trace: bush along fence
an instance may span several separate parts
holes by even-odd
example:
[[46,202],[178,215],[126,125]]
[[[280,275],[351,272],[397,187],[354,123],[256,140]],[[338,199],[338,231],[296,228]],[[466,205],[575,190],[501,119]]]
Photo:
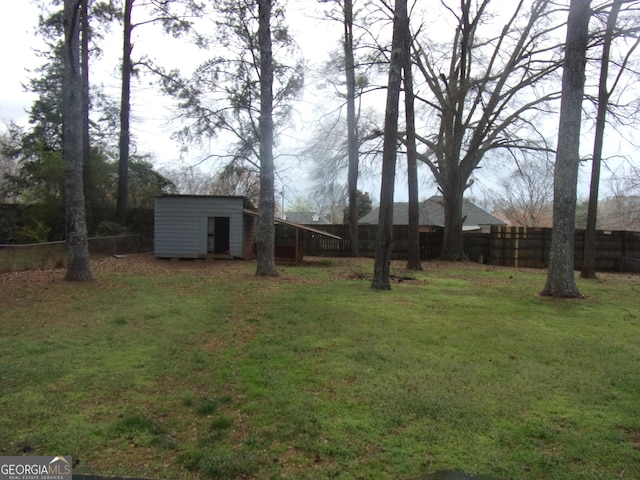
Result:
[[[548,266],[551,241],[551,228],[536,228],[493,226],[489,233],[468,232],[464,234],[464,247],[466,256],[470,261],[499,266],[538,268],[544,268]],[[599,271],[640,271],[640,232],[616,231],[597,231],[595,268]],[[343,240],[339,240],[308,232],[304,232],[304,254],[308,256],[345,257],[350,255],[349,231],[347,225],[308,225],[312,227],[339,236]],[[425,261],[437,259],[441,253],[443,238],[443,231],[420,232],[420,245],[421,259]],[[375,257],[377,225],[360,225],[359,230],[360,256]],[[394,226],[394,241],[392,259],[403,260],[407,258],[408,242],[408,226]],[[276,225],[276,245],[286,245],[295,240],[295,228],[284,225]],[[575,269],[581,269],[584,249],[584,230],[575,230]]]

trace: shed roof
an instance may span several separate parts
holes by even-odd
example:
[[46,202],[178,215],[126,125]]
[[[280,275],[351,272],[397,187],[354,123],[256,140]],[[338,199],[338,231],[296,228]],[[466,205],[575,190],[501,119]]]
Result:
[[[286,220],[278,218],[274,218],[274,222],[277,223],[290,226],[302,230],[307,231],[332,238],[342,240],[342,238],[328,232],[310,227]],[[254,216],[258,217],[258,212],[254,210],[245,209],[243,213]]]
[[255,207],[248,198],[244,196],[236,195],[206,195],[184,194],[163,194],[161,195],[157,195],[156,198],[184,198],[207,199],[235,199],[242,200],[243,204],[243,208],[249,209],[253,209]]

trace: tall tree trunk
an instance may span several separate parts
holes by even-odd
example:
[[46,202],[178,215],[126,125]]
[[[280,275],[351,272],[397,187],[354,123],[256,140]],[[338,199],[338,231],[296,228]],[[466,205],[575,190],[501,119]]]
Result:
[[451,103],[443,112],[441,124],[441,135],[443,135],[444,161],[440,168],[444,182],[439,182],[444,202],[444,225],[443,246],[440,259],[450,261],[459,261],[465,259],[464,247],[462,207],[464,200],[464,193],[469,175],[462,165],[461,154],[466,129],[465,112],[465,106],[468,93],[468,86],[472,81],[470,67],[472,60],[471,53],[473,49],[473,26],[470,18],[472,1],[466,0],[460,2],[461,13],[457,48],[458,62],[453,59],[450,65],[449,82],[453,82],[451,92],[447,87],[447,101]]
[[408,195],[408,254],[407,269],[414,270],[422,270],[420,251],[419,226],[420,215],[419,208],[419,197],[417,163],[417,153],[415,129],[415,113],[411,50],[411,38],[409,26],[409,19],[407,14],[405,25],[405,51],[403,68],[406,124]]
[[585,235],[584,251],[581,278],[596,278],[595,266],[596,232],[598,201],[602,153],[607,112],[610,94],[607,87],[610,54],[612,39],[618,15],[622,4],[622,0],[614,0],[608,17],[603,46],[599,81],[598,104],[595,129],[595,134],[589,197]]
[[81,59],[82,81],[83,145],[82,151],[83,153],[83,179],[86,215],[88,228],[93,229],[94,210],[92,177],[91,162],[91,150],[89,130],[90,95],[89,88],[89,44],[91,35],[89,21],[89,0],[82,0],[82,16]]
[[278,274],[275,263],[275,237],[274,216],[275,212],[273,138],[273,66],[271,28],[270,24],[272,4],[272,0],[258,0],[259,19],[258,36],[260,52],[260,116],[259,120],[260,138],[260,186],[259,211],[256,236],[257,252],[257,266],[256,275],[265,276],[277,276]]
[[554,175],[554,194],[553,227],[547,280],[542,295],[566,298],[573,298],[581,296],[576,285],[574,273],[575,219],[577,184],[580,157],[579,152],[582,105],[584,90],[586,54],[589,34],[589,22],[591,15],[590,0],[571,0],[567,28],[564,69],[562,83],[562,91],[556,160]]
[[130,102],[132,67],[132,61],[131,56],[133,47],[131,42],[132,30],[132,24],[131,19],[133,4],[134,0],[125,0],[123,42],[122,75],[121,98],[120,125],[119,152],[120,155],[118,169],[118,187],[116,213],[116,221],[122,225],[126,225],[128,206],[128,182],[129,160],[130,136]]
[[382,179],[376,248],[372,288],[377,289],[390,290],[389,276],[393,237],[393,205],[397,146],[399,98],[402,79],[402,69],[405,55],[404,51],[406,44],[404,37],[407,14],[407,0],[396,0],[395,5],[394,23],[388,83],[384,132],[382,167]]
[[448,261],[460,261],[465,259],[464,248],[463,224],[464,222],[463,214],[464,192],[465,188],[464,183],[458,182],[452,182],[447,190],[443,191],[444,227],[443,246],[440,259]]
[[347,88],[347,118],[348,140],[348,186],[349,208],[349,220],[350,252],[353,257],[359,256],[358,201],[358,179],[359,159],[357,126],[355,102],[355,65],[353,49],[353,7],[352,0],[345,0],[344,7],[344,41],[345,69]]
[[83,159],[82,154],[83,141],[82,114],[82,80],[80,66],[80,32],[81,0],[64,0],[63,20],[64,24],[63,79],[63,152],[65,164],[65,206],[66,234],[68,249],[68,266],[65,279],[71,281],[87,281],[93,278],[90,267],[90,259],[88,246],[82,174]]

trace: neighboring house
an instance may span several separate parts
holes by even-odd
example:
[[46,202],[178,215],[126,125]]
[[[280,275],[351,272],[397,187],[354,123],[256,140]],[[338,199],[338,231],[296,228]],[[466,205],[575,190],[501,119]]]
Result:
[[297,224],[306,225],[323,225],[332,224],[329,220],[319,214],[315,212],[286,212],[283,219]]
[[209,256],[233,257],[249,259],[254,257],[253,249],[255,232],[255,216],[248,213],[254,208],[247,198],[239,196],[162,195],[155,198],[154,227],[154,255],[160,258],[205,258]]
[[[464,231],[476,231],[489,232],[491,225],[497,225],[504,226],[506,223],[465,199],[463,206],[463,215],[464,219],[463,228]],[[423,202],[420,202],[420,216],[419,225],[420,231],[427,232],[434,231],[444,227],[444,216],[443,197],[439,196],[434,196]],[[408,202],[398,202],[394,203],[393,220],[393,225],[408,225]],[[378,224],[379,209],[378,207],[358,220],[360,224]]]

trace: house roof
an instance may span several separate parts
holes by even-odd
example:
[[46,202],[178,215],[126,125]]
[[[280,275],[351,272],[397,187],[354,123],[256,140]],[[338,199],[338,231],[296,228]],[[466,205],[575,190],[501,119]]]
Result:
[[316,212],[286,212],[283,218],[285,220],[299,224],[311,225],[316,224],[332,224],[329,220],[324,217]]
[[[443,197],[439,196],[433,196],[423,202],[420,202],[419,217],[419,225],[427,226],[444,226],[444,214]],[[506,223],[465,199],[464,201],[462,211],[464,219],[463,228],[468,229],[486,225],[506,225]],[[408,225],[408,202],[395,202],[393,210],[393,221],[394,225]],[[379,208],[376,208],[366,215],[360,218],[359,224],[378,224]]]

